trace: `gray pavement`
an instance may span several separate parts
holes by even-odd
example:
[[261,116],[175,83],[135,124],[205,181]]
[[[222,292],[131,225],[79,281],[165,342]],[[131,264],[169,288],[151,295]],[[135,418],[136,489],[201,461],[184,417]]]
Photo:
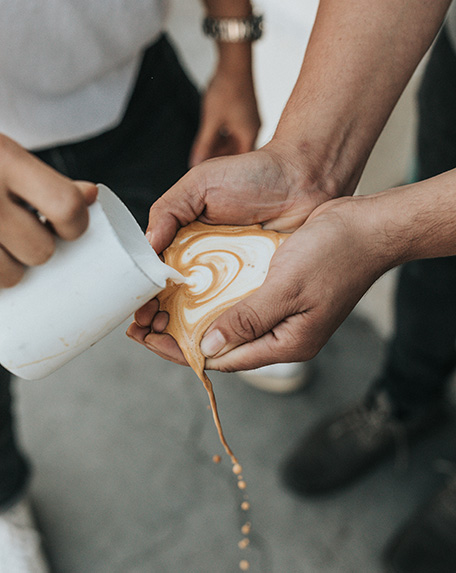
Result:
[[379,365],[384,345],[368,321],[355,315],[349,318],[315,360],[313,382],[303,391],[290,397],[267,394],[244,384],[237,375],[214,373],[212,377],[227,439],[242,464],[251,503],[252,541],[250,549],[242,552],[237,548],[243,516],[239,508],[240,494],[227,457],[217,466],[211,456],[222,452],[202,386],[191,370],[167,362],[126,338],[123,326],[46,380],[18,382],[18,412],[23,442],[34,462],[33,499],[55,573],[229,573],[238,571],[239,560],[246,556],[251,562],[250,571],[260,573],[379,572],[382,547],[392,533],[423,497],[427,496],[441,479],[433,466],[436,459],[450,457],[456,433],[452,428],[446,436],[428,439],[412,452],[407,470],[399,472],[390,461],[356,485],[338,494],[316,499],[299,499],[282,488],[278,471],[281,461],[303,431],[322,416],[359,396]]

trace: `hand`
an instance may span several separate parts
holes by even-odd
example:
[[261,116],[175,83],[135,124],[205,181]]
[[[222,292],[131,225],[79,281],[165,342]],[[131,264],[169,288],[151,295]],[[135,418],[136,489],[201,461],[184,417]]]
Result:
[[248,152],[252,150],[261,124],[251,74],[247,74],[245,78],[237,78],[219,71],[215,74],[206,91],[203,101],[201,113],[201,123],[190,156],[190,166],[194,166],[207,159],[224,155],[234,155]]
[[[88,213],[87,206],[95,200],[97,189],[94,184],[83,182],[74,182],[59,174],[30,154],[13,141],[5,136],[0,135],[0,287],[11,287],[19,282],[24,272],[24,267],[42,264],[53,254],[56,235],[67,240],[76,239],[84,232],[88,224]],[[45,224],[38,219],[36,211],[45,219]]]
[[[379,257],[376,251],[383,245],[370,217],[373,210],[364,208],[360,217],[359,205],[370,205],[370,198],[343,198],[328,202],[314,211],[307,221],[284,242],[273,257],[266,280],[257,291],[222,314],[209,328],[200,347],[207,357],[206,368],[226,371],[234,371],[254,368],[276,362],[290,362],[307,360],[315,356],[370,286],[388,267],[392,261],[386,257]],[[167,315],[159,311],[158,302],[154,299],[137,312],[134,324],[129,328],[128,335],[161,356],[181,364],[187,364],[175,341],[168,335],[161,334],[167,323]]]
[[278,362],[293,362],[310,360],[319,352],[375,280],[392,265],[391,258],[378,256],[382,246],[369,213],[359,212],[358,198],[343,198],[328,202],[316,209],[302,226],[286,240],[273,257],[266,280],[257,291],[221,315],[208,329],[201,344],[201,349],[206,358],[206,368],[224,371],[246,370]]
[[147,235],[154,248],[159,254],[171,243],[179,228],[197,219],[208,224],[224,224],[245,225],[260,223],[266,228],[287,232],[295,231],[306,219],[316,206],[331,198],[332,194],[325,188],[318,177],[320,164],[317,158],[304,155],[294,147],[283,142],[272,141],[261,149],[238,156],[213,159],[193,168],[159,199],[155,202],[150,211]]

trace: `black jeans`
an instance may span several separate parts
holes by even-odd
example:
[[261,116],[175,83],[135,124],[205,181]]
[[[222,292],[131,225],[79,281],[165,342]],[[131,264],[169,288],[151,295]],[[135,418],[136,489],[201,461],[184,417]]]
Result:
[[[135,86],[121,122],[118,126],[98,136],[75,143],[38,151],[36,155],[59,171],[74,179],[84,179],[109,186],[127,205],[142,227],[146,227],[150,205],[188,170],[189,153],[199,122],[199,94],[184,72],[167,38],[163,37],[146,51]],[[29,472],[28,463],[18,449],[14,433],[10,384],[10,375],[0,367],[0,507],[9,505],[20,495],[27,483]]]
[[[405,412],[425,408],[430,401],[437,399],[444,394],[448,380],[456,365],[456,257],[442,258],[414,261],[404,265],[400,271],[395,303],[395,330],[380,379],[375,388],[386,389],[399,409]],[[418,94],[419,120],[417,143],[418,165],[419,169],[418,176],[420,180],[429,178],[456,167],[456,56],[444,28],[433,48]]]

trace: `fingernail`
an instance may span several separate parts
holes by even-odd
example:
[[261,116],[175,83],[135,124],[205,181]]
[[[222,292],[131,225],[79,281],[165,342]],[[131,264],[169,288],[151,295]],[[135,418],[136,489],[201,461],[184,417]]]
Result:
[[213,330],[203,337],[200,348],[204,356],[209,357],[213,357],[223,349],[226,344],[226,340],[222,334],[218,329]]
[[151,242],[151,239],[152,235],[151,231],[147,231],[145,235],[145,236],[149,243]]

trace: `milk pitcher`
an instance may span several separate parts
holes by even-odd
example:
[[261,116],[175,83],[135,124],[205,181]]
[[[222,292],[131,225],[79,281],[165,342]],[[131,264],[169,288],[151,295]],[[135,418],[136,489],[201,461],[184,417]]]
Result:
[[167,279],[182,280],[181,275],[161,261],[148,242],[135,219],[116,195],[105,186],[99,184],[97,201],[89,207],[89,227],[77,241],[69,242],[57,239],[55,253],[45,264],[27,269],[22,281],[14,287],[0,290],[0,363],[13,374],[29,380],[45,377],[94,344],[109,333],[166,286]]

